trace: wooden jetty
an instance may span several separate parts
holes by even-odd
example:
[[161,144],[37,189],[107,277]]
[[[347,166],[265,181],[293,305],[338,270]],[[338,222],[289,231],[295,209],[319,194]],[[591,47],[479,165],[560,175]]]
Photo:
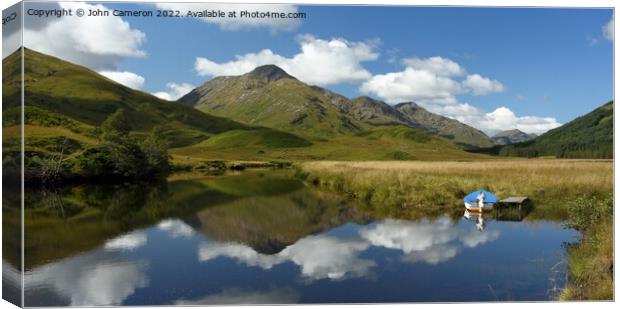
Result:
[[524,196],[517,196],[515,197],[508,197],[499,201],[499,204],[505,206],[518,206],[520,210],[521,209],[523,205],[529,201],[529,198]]

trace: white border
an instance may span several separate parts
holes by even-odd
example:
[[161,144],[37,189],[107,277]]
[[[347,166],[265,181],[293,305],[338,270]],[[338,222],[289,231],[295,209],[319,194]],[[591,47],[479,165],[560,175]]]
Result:
[[[209,2],[232,3],[282,3],[301,4],[348,5],[377,5],[381,6],[389,5],[424,6],[479,6],[502,7],[556,7],[567,8],[574,7],[611,8],[615,10],[618,6],[617,1],[609,0],[506,0],[501,1],[493,0],[414,0],[410,1],[402,0],[337,0],[333,1],[327,0],[303,0],[299,1],[289,0],[247,0],[241,1],[219,0],[215,1],[177,0],[153,0],[149,1],[131,0],[117,1],[111,0],[87,1],[85,2]],[[383,308],[387,306],[391,308],[423,308],[430,307],[434,308],[455,307],[476,309],[487,308],[496,308],[499,304],[503,308],[520,308],[525,306],[534,308],[562,306],[564,308],[581,308],[585,306],[593,306],[607,308],[617,307],[611,302],[564,302],[542,303],[498,303],[489,302],[485,303],[468,303],[448,304],[444,303],[424,304],[415,303],[411,304],[393,304],[347,305],[303,305],[303,308],[320,309],[326,306],[334,308]],[[287,305],[285,306],[210,306],[201,308],[299,308],[300,305]],[[617,135],[619,125],[616,118],[614,125],[614,154],[619,153],[620,147]],[[3,10],[19,2],[15,0],[2,0],[0,6]],[[614,256],[616,268],[614,282],[616,288],[618,283],[617,255]],[[614,159],[614,184],[616,184],[620,177],[615,172],[618,164]],[[616,229],[614,235],[615,246],[613,251],[617,252],[619,242]],[[159,306],[155,307],[141,306],[140,308],[180,308],[177,306]],[[614,78],[614,100],[615,102],[615,91],[618,87],[618,80]],[[1,307],[14,306],[3,300],[0,303]],[[614,196],[618,196],[620,189],[614,185]],[[616,213],[615,218],[615,226],[618,227],[619,217]],[[34,0],[42,2],[59,2],[55,0]],[[617,70],[618,64],[614,61],[614,77]],[[618,299],[617,287],[614,291],[614,299]],[[617,56],[618,50],[614,48],[614,60]],[[617,33],[617,23],[615,23],[614,33]],[[618,201],[614,200],[614,207],[618,206]],[[74,0],[67,1],[79,2]]]

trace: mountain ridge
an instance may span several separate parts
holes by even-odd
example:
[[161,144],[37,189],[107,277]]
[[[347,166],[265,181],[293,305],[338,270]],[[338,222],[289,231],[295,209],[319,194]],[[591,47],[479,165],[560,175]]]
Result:
[[579,117],[557,128],[551,130],[531,140],[509,145],[501,146],[498,153],[505,156],[521,156],[525,157],[554,156],[560,158],[605,158],[609,159],[613,158],[613,126],[614,102],[613,100],[606,103],[590,112]]
[[[377,126],[392,126],[403,125],[448,140],[464,149],[493,146],[492,140],[481,131],[450,118],[431,113],[414,103],[404,103],[394,106],[367,96],[362,96],[351,99],[330,90],[317,86],[308,85],[291,76],[276,65],[265,65],[256,68],[248,73],[237,76],[222,76],[211,79],[178,100],[182,103],[194,107],[200,110],[247,124],[260,125],[296,133],[311,139],[318,139],[350,134],[358,134]],[[407,108],[408,104],[414,104],[414,108]]]

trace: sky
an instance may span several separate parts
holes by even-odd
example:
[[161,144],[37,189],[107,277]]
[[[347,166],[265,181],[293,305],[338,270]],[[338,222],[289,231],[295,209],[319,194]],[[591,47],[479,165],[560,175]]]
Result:
[[[491,135],[502,130],[515,129],[540,134],[587,113],[613,98],[613,10],[607,9],[425,7],[256,5],[159,3],[155,4],[136,4],[63,2],[59,3],[29,3],[26,8],[47,9],[52,8],[142,10],[172,9],[182,12],[204,10],[301,12],[307,15],[304,19],[174,18],[136,17],[43,17],[25,16],[24,46],[28,47],[90,68],[125,85],[172,101],[216,76],[244,74],[262,64],[276,64],[301,81],[326,88],[351,98],[366,95],[392,104],[413,101],[431,111],[471,125]],[[16,34],[3,28],[3,41]]]

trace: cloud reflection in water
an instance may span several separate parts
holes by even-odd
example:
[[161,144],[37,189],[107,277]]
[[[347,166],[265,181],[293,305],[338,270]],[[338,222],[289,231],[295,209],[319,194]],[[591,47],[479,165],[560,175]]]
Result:
[[352,239],[326,235],[314,235],[303,238],[276,254],[270,255],[260,253],[249,246],[236,243],[204,243],[200,245],[198,254],[199,260],[204,262],[223,257],[234,259],[245,265],[270,269],[276,265],[291,262],[299,266],[303,279],[314,280],[327,278],[333,280],[366,276],[376,264],[374,261],[360,257],[361,253],[372,247],[380,247],[403,251],[402,260],[410,262],[422,262],[433,264],[444,262],[454,257],[465,248],[472,248],[493,241],[499,237],[499,230],[489,230],[482,232],[467,230],[454,224],[446,216],[433,221],[424,220],[415,222],[403,220],[387,219],[367,227],[360,228],[358,236]]

